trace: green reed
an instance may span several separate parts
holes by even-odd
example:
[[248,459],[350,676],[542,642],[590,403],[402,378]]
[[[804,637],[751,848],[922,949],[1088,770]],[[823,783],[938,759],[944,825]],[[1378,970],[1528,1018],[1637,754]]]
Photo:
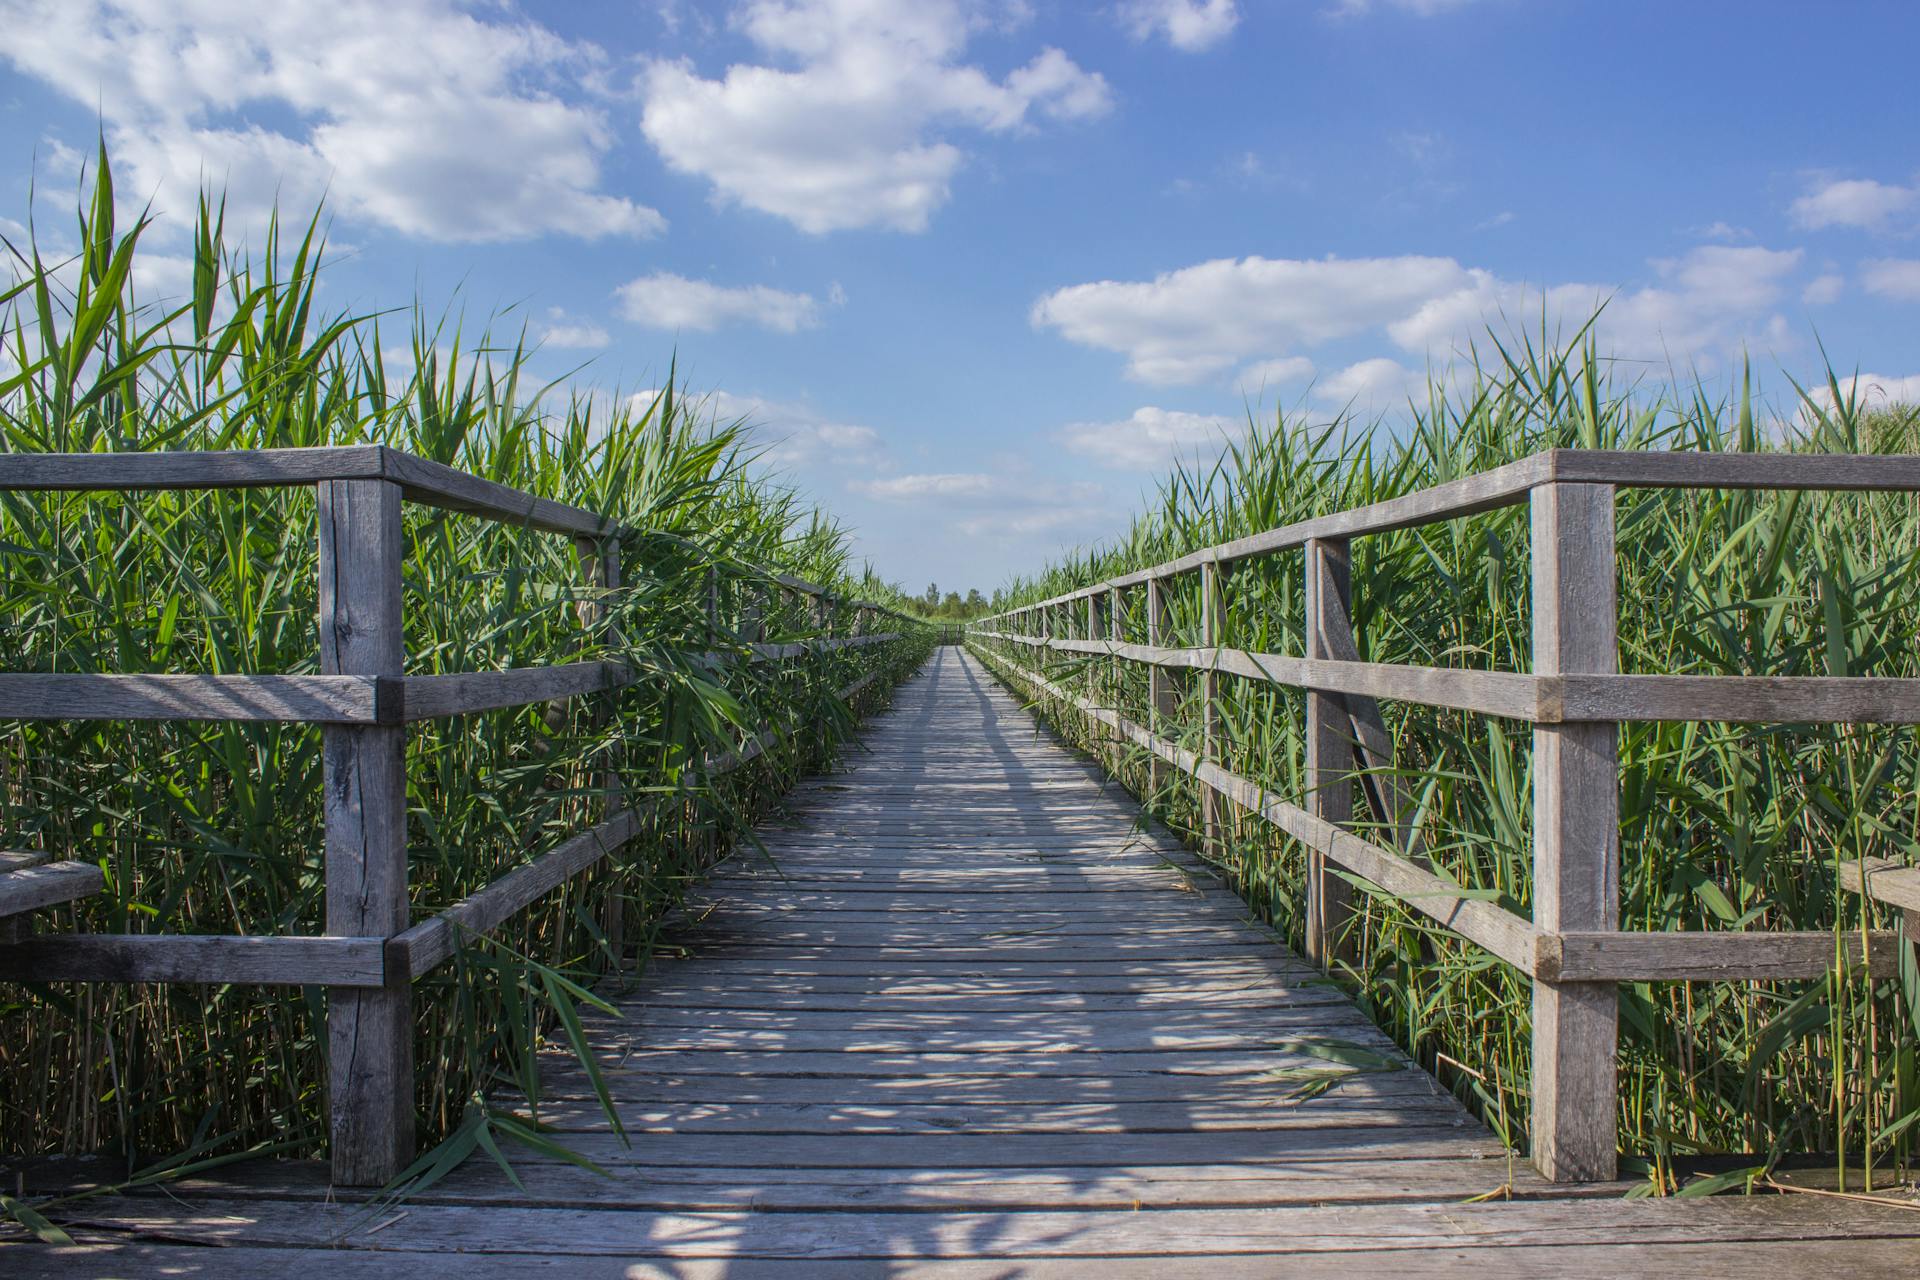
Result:
[[[258,448],[379,442],[605,515],[631,530],[603,636],[582,629],[582,568],[568,539],[410,504],[403,584],[409,673],[465,672],[604,657],[630,662],[642,677],[616,695],[419,723],[408,750],[412,897],[417,917],[442,909],[606,813],[610,773],[647,828],[608,864],[556,891],[416,986],[418,1107],[426,1140],[451,1134],[470,1151],[480,1126],[515,1124],[478,1101],[494,1082],[533,1083],[533,1052],[620,952],[645,955],[684,888],[803,772],[825,766],[893,681],[883,677],[851,708],[833,693],[878,661],[897,677],[928,651],[921,628],[889,646],[775,665],[744,661],[747,640],[797,640],[854,624],[849,608],[822,619],[768,578],[787,573],[870,599],[887,598],[884,584],[854,580],[843,530],[756,468],[752,444],[737,428],[713,424],[673,386],[634,400],[561,394],[528,382],[528,349],[413,316],[398,360],[382,318],[328,314],[317,294],[324,240],[317,218],[296,235],[275,224],[253,260],[227,252],[221,206],[201,201],[190,295],[174,303],[135,297],[144,224],[118,228],[104,150],[73,254],[49,261],[36,244],[6,245],[14,283],[0,291],[0,448],[8,452]],[[323,926],[318,729],[305,726],[11,721],[0,725],[0,842],[100,863],[108,892],[42,918],[42,931],[318,934]],[[318,669],[315,505],[311,489],[210,492],[0,493],[0,668],[8,671],[300,673]],[[180,1167],[249,1150],[315,1156],[326,1146],[324,993],[317,988],[0,985],[0,1152],[112,1152],[131,1168]],[[724,779],[703,764],[771,725],[781,746]],[[623,937],[603,931],[614,896],[625,902]]]
[[[1208,466],[1177,466],[1125,537],[1010,584],[996,604],[1026,604],[1234,537],[1430,487],[1554,446],[1636,449],[1910,452],[1920,440],[1920,418],[1910,411],[1868,408],[1830,377],[1822,395],[1803,394],[1785,419],[1762,414],[1746,377],[1729,398],[1617,380],[1586,332],[1572,344],[1495,339],[1496,362],[1431,391],[1402,424],[1308,426],[1282,412]],[[1649,930],[1830,930],[1836,935],[1897,926],[1892,914],[1838,887],[1836,866],[1868,855],[1920,861],[1920,753],[1910,727],[1635,723],[1621,728],[1622,928]],[[1906,946],[1899,976],[1877,981],[1856,970],[1805,983],[1622,983],[1620,1116],[1623,1151],[1647,1162],[1652,1190],[1676,1186],[1671,1160],[1729,1153],[1831,1155],[1845,1177],[1912,1163],[1920,1137],[1920,975]],[[1920,676],[1920,521],[1914,496],[1622,490],[1618,499],[1621,670],[1639,673]],[[1530,985],[1522,975],[1385,897],[1362,891],[1347,976],[1371,1015],[1516,1143],[1524,1141],[1528,1103]],[[1530,663],[1529,533],[1525,506],[1356,539],[1353,548],[1353,609],[1362,657],[1371,661],[1524,672]],[[1384,707],[1416,827],[1434,864],[1473,893],[1525,913],[1531,894],[1530,736],[1524,724],[1440,709]],[[1304,704],[1297,692],[1222,676],[1225,765],[1297,800],[1304,792]],[[1227,577],[1223,644],[1280,653],[1303,653],[1302,557],[1292,552],[1239,563]],[[1303,939],[1301,848],[1260,824],[1237,820],[1217,855],[1242,892],[1297,944]],[[1103,700],[1145,723],[1145,669],[1083,660],[1048,662],[1054,679],[1095,684]],[[1198,797],[1190,780],[1163,772],[1150,807],[1182,832],[1199,828]],[[1166,584],[1173,644],[1198,644],[1198,575]],[[1163,732],[1198,748],[1198,708],[1191,685]],[[1119,760],[1121,776],[1144,795],[1152,783],[1136,751]],[[1144,640],[1143,602],[1133,592],[1123,635]],[[1057,723],[1087,740],[1068,712],[1052,707]],[[1031,664],[1030,650],[997,654]]]

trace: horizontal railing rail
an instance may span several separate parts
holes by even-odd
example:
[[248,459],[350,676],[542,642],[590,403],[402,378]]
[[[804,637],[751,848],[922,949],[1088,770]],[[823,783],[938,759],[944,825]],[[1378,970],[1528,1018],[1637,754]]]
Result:
[[[1618,673],[1615,499],[1617,488],[1920,491],[1920,457],[1624,452],[1561,449],[1355,510],[1320,516],[1217,545],[974,622],[968,630],[976,651],[1009,681],[1076,713],[1145,753],[1155,778],[1164,767],[1189,775],[1200,788],[1202,845],[1218,843],[1225,803],[1265,821],[1306,846],[1306,952],[1329,966],[1352,908],[1341,868],[1533,978],[1533,1161],[1554,1180],[1610,1179],[1616,1173],[1617,982],[1656,980],[1755,980],[1822,976],[1838,963],[1890,974],[1898,961],[1899,932],[1636,932],[1619,928],[1619,724],[1646,721],[1920,724],[1920,680],[1906,678],[1652,675]],[[1350,540],[1522,504],[1532,507],[1533,670],[1502,672],[1363,662],[1352,631]],[[1534,726],[1533,917],[1482,899],[1426,859],[1378,702],[1385,700],[1514,719]],[[1306,691],[1306,793],[1296,802],[1223,767],[1222,675]],[[1223,643],[1227,569],[1239,561],[1296,549],[1305,555],[1305,656],[1251,652]],[[1091,670],[1085,694],[1014,658],[1018,653],[1105,658],[1148,668],[1146,724],[1099,703]],[[1920,872],[1876,867],[1877,875],[1841,866],[1842,882],[1920,915]],[[1168,645],[1167,581],[1183,574],[1200,574],[1199,645]],[[1160,730],[1177,709],[1176,670],[1199,676],[1199,749],[1175,743]],[[1356,782],[1394,847],[1351,831]],[[1144,644],[1125,635],[1127,617],[1144,617]],[[1144,610],[1125,609],[1126,592],[1144,591]]]
[[[0,944],[0,981],[260,983],[327,986],[332,1167],[336,1183],[372,1186],[390,1181],[413,1157],[412,981],[454,957],[462,940],[487,934],[551,891],[602,862],[642,830],[643,813],[621,801],[616,778],[602,775],[606,817],[436,915],[413,923],[408,878],[404,755],[407,727],[414,722],[607,693],[647,677],[626,661],[597,659],[494,671],[407,676],[402,641],[401,504],[413,502],[573,539],[593,596],[579,603],[584,644],[610,620],[605,594],[620,587],[620,540],[637,532],[586,509],[552,501],[387,447],[363,446],[235,451],[74,454],[0,454],[0,491],[146,491],[316,486],[321,674],[0,673],[0,714],[15,720],[175,720],[318,724],[323,736],[325,935],[304,937],[155,934],[35,934]],[[884,646],[922,624],[905,614],[795,577],[755,570],[770,590],[812,598],[812,622],[826,634],[789,642],[767,642],[761,602],[751,606],[735,647],[698,654],[706,665],[775,663]],[[705,777],[720,778],[765,755],[781,738],[769,728],[703,764]],[[708,632],[719,633],[717,588],[710,570],[705,606]],[[878,665],[836,692],[853,699],[882,674]],[[839,610],[851,610],[853,635],[832,635]],[[896,628],[870,630],[883,617]]]

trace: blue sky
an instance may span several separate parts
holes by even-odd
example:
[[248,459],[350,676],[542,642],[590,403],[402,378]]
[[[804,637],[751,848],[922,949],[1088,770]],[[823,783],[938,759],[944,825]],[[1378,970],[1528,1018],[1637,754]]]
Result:
[[1392,414],[1430,359],[1442,364],[1502,316],[1580,316],[1609,297],[1602,339],[1621,358],[1717,379],[1750,351],[1777,392],[1820,369],[1816,339],[1884,396],[1920,401],[1920,98],[1912,86],[1920,7],[1904,3],[1613,3],[1537,0],[1127,0],[1061,5],[995,0],[602,0],[572,5],[424,0],[153,3],[0,0],[0,231],[16,234],[37,172],[40,226],[57,237],[97,127],[115,151],[121,193],[162,215],[144,285],[155,297],[183,287],[180,229],[202,175],[226,182],[240,224],[257,227],[274,199],[302,212],[326,192],[339,253],[325,285],[330,303],[354,310],[422,301],[542,338],[540,371],[626,392],[656,386],[671,356],[717,414],[755,421],[773,464],[858,531],[858,547],[889,579],[985,589],[1063,549],[1119,530],[1174,451],[1203,452],[1276,403],[1321,420],[1344,405]]

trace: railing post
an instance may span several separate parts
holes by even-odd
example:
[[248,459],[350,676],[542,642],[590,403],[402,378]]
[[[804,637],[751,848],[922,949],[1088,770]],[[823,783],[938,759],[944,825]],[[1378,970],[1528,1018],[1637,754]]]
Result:
[[[409,924],[404,726],[328,726],[322,728],[326,930],[330,935],[392,937]],[[410,974],[396,973],[379,989],[331,989],[328,1000],[330,1159],[335,1184],[361,1186],[387,1184],[412,1160],[414,1149],[413,1035]],[[400,486],[383,480],[345,480],[318,484],[319,643],[323,674],[399,677],[404,667],[402,600],[403,531]]]
[[[582,602],[578,613],[588,645],[605,645],[611,623],[611,597],[621,583],[621,549],[618,535],[595,538],[578,538],[575,543],[589,593]],[[619,892],[620,880],[616,861],[610,858],[606,876],[608,892],[602,907],[601,930],[611,946],[616,971],[622,967],[624,956],[624,900]],[[598,820],[605,821],[623,808],[620,786],[619,756],[613,755],[595,782],[604,796]],[[618,696],[617,690],[609,689],[595,700],[591,715],[594,729],[603,729],[613,714],[610,701]]]
[[[1308,690],[1306,694],[1306,758],[1307,810],[1332,824],[1347,825],[1353,817],[1352,772],[1354,764],[1350,719],[1342,696]],[[1341,648],[1329,631],[1331,626],[1347,627],[1350,616],[1350,548],[1346,539],[1310,539],[1305,546],[1305,650],[1309,659],[1333,659]],[[1346,934],[1352,907],[1352,886],[1328,869],[1324,853],[1308,850],[1305,883],[1305,948],[1308,959],[1327,970],[1340,950],[1338,940]]]
[[[1534,815],[1534,925],[1539,932],[1614,930],[1619,922],[1617,725],[1603,721],[1536,725],[1533,735]],[[1535,981],[1532,1011],[1532,1159],[1542,1174],[1555,1181],[1610,1180],[1617,1174],[1617,988],[1615,984]],[[1534,674],[1615,673],[1618,668],[1614,489],[1600,484],[1547,484],[1531,492]]]
[[[1173,678],[1168,669],[1156,663],[1148,668],[1148,722],[1151,732],[1158,737],[1166,737],[1166,724],[1177,712],[1178,700]],[[1150,646],[1162,646],[1166,643],[1168,618],[1161,578],[1148,577],[1146,585],[1146,643]],[[1167,766],[1156,753],[1149,760],[1149,793],[1157,795],[1164,782]]]
[[[1098,641],[1105,638],[1104,616],[1100,606],[1100,593],[1096,592],[1086,596],[1085,621],[1087,641]],[[1099,683],[1100,664],[1094,655],[1087,654],[1087,694],[1089,702],[1096,707],[1103,705]],[[1103,751],[1102,744],[1106,736],[1103,724],[1089,716],[1086,727],[1089,739],[1093,745],[1096,759],[1108,756],[1103,762],[1110,772],[1113,767],[1109,752]]]
[[[1220,565],[1215,561],[1206,561],[1201,567],[1201,647],[1211,650],[1221,645],[1224,606]],[[1220,745],[1223,739],[1222,718],[1218,702],[1219,682],[1215,658],[1211,655],[1201,677],[1202,723],[1202,758],[1211,763],[1220,764]],[[1218,792],[1202,783],[1202,852],[1218,857],[1222,840],[1222,802]]]
[[[1108,591],[1108,638],[1117,644],[1126,643],[1123,594],[1124,589],[1116,586]],[[1116,655],[1109,661],[1109,694],[1112,708],[1119,714],[1125,714],[1123,694],[1124,679],[1122,659]],[[1126,739],[1116,730],[1114,737],[1114,756],[1113,769],[1118,777],[1124,760]]]

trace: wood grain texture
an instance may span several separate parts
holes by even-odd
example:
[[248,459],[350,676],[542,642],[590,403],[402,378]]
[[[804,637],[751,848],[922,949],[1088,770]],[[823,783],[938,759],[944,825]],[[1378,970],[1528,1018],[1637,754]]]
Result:
[[[1616,724],[1602,721],[1536,725],[1533,734],[1533,919],[1544,933],[1613,931],[1619,924],[1619,787]],[[1532,1155],[1536,1168],[1554,1181],[1611,1179],[1616,1169],[1617,990],[1614,983],[1535,980],[1532,1023]],[[1553,484],[1535,490],[1532,497],[1533,666],[1537,674],[1614,673],[1618,664],[1614,492],[1607,484]]]
[[1009,678],[1109,723],[1130,740],[1193,777],[1205,788],[1220,792],[1386,892],[1528,974],[1534,964],[1534,931],[1530,922],[1491,903],[1464,895],[1461,886],[1410,860],[1325,821],[1243,777],[1202,761],[1197,755],[1110,712],[1088,706],[1075,695],[1028,672],[1008,671]]
[[[328,727],[322,730],[326,929],[331,935],[388,938],[406,929],[409,915],[404,727]],[[382,1185],[408,1164],[414,1152],[412,1000],[407,973],[401,969],[379,990],[340,988],[328,1000],[330,1146],[335,1177],[343,1185]],[[319,639],[322,671],[327,674],[397,678],[404,668],[401,572],[403,549],[400,488],[383,480],[330,481],[319,487]]]
[[0,917],[24,914],[95,894],[104,890],[106,878],[98,865],[78,861],[64,861],[37,865],[20,866],[0,873]]
[[[639,973],[602,991],[619,1012],[586,1011],[584,1026],[629,1142],[616,1137],[584,1070],[564,1051],[542,1055],[537,1113],[552,1137],[600,1171],[509,1145],[512,1179],[483,1154],[403,1204],[375,1208],[330,1186],[329,1170],[288,1163],[208,1170],[162,1191],[72,1202],[77,1249],[0,1255],[7,1274],[279,1276],[318,1264],[343,1277],[543,1274],[686,1280],[823,1280],[845,1276],[1211,1278],[1231,1274],[1613,1277],[1661,1264],[1906,1275],[1920,1230],[1920,1215],[1874,1204],[1784,1199],[1625,1201],[1623,1183],[1557,1188],[1532,1173],[1351,1005],[1341,990],[1256,928],[1203,862],[1139,818],[1128,799],[1048,736],[975,660],[948,649],[902,689],[845,771],[799,788],[789,814],[760,831],[775,863],[748,849],[720,866]],[[1213,765],[1168,754],[1241,803],[1281,803]],[[1295,807],[1288,818],[1312,836],[1332,826]],[[1099,707],[1117,736],[1148,732]],[[528,1099],[501,1094],[494,1103],[530,1112]]]
[[[1545,451],[1494,469],[1366,506],[1290,524],[1205,548],[1159,564],[1026,606],[1028,610],[1070,603],[1097,592],[1303,546],[1310,540],[1349,538],[1476,514],[1525,501],[1537,486],[1570,482],[1624,487],[1912,492],[1920,489],[1920,456],[1880,455],[1635,451],[1559,449]],[[981,619],[977,625],[984,626],[1021,613],[1017,610]]]
[[[1352,722],[1344,698],[1310,691],[1306,699],[1305,754],[1306,809],[1315,817],[1334,826],[1346,826],[1353,820],[1352,774],[1356,764]],[[1305,633],[1308,658],[1342,658],[1354,645],[1349,621],[1351,582],[1349,547],[1344,540],[1313,539],[1305,547]],[[1325,852],[1310,847],[1305,874],[1305,952],[1308,959],[1327,969],[1340,957],[1341,941],[1351,925],[1351,887],[1327,868]]]
[[147,982],[284,985],[382,988],[386,981],[383,938],[184,935],[41,934],[13,947],[0,947],[0,980],[41,982],[58,981],[137,983]]
[[241,675],[0,673],[0,706],[8,719],[208,720],[257,722],[380,723],[382,718],[382,688],[374,678],[354,675]]
[[1883,857],[1867,857],[1857,860],[1843,860],[1838,865],[1839,878],[1844,887],[1855,893],[1865,892],[1874,899],[1910,912],[1920,911],[1920,867],[1901,864]]
[[1586,932],[1541,933],[1537,936],[1535,973],[1542,981],[1607,983],[1656,980],[1739,981],[1821,977],[1837,967],[1865,964],[1875,977],[1889,977],[1898,972],[1897,933],[1878,930],[1863,941],[1857,933],[1809,932],[1678,932],[1674,933]]

